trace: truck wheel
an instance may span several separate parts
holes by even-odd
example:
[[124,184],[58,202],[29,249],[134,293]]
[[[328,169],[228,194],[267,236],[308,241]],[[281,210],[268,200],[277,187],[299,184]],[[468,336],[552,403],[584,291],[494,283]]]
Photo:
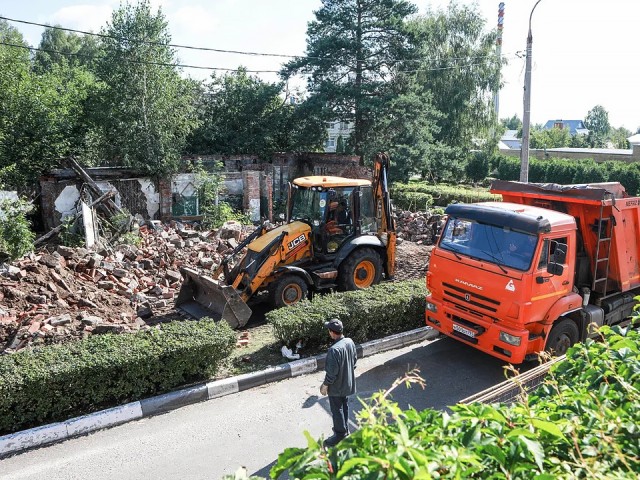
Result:
[[357,290],[367,288],[375,284],[379,283],[382,272],[382,264],[380,256],[377,252],[369,248],[361,248],[352,253],[340,266],[339,271],[339,286],[341,290]]
[[273,286],[269,288],[270,300],[272,305],[277,308],[290,305],[297,303],[306,297],[308,292],[308,287],[305,281],[297,275],[286,275],[274,282]]
[[577,325],[571,319],[563,319],[555,324],[552,328],[546,342],[545,350],[553,355],[558,356],[564,355],[570,347],[578,341],[579,333]]

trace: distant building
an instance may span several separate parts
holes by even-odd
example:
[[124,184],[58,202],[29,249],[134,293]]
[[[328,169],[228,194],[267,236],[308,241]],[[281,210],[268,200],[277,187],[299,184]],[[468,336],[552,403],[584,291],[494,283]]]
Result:
[[640,133],[635,134],[627,138],[628,142],[633,146],[634,145],[640,145]]
[[568,130],[571,136],[580,135],[586,135],[590,132],[585,126],[583,120],[563,120],[560,119],[556,120],[550,120],[543,126],[543,130],[558,129],[564,129]]
[[522,143],[520,138],[517,138],[517,130],[506,130],[500,139],[499,144],[499,149],[515,149],[520,150]]
[[338,138],[342,137],[344,143],[346,144],[353,130],[353,123],[349,122],[334,121],[334,122],[327,122],[327,139],[325,143],[324,150],[325,153],[335,153],[338,143]]

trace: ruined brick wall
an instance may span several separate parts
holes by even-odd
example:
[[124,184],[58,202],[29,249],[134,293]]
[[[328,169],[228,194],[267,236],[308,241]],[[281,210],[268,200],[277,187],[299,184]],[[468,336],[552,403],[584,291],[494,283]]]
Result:
[[[188,171],[199,161],[206,168],[220,163],[224,165],[224,179],[225,189],[221,194],[220,199],[229,203],[235,208],[242,208],[255,222],[265,217],[273,221],[274,201],[279,213],[286,202],[289,181],[297,177],[313,175],[327,175],[371,179],[371,169],[359,166],[358,157],[331,153],[279,153],[264,161],[254,155],[238,155],[234,156],[208,155],[183,157],[184,171]],[[152,179],[144,177],[127,168],[99,167],[85,170],[104,191],[116,190],[115,203],[144,219],[159,219],[166,221],[173,217],[176,189],[175,181],[177,177],[196,176],[192,173],[179,174],[171,178]],[[61,169],[40,178],[41,196],[41,206],[45,229],[50,229],[59,225],[64,217],[74,212],[81,194],[83,182],[71,170]]]
[[[113,199],[116,204],[126,210],[145,219],[161,219],[162,212],[160,201],[159,182],[136,174],[132,170],[125,168],[108,168],[99,167],[85,170],[103,192],[112,190],[116,193]],[[67,216],[76,213],[81,198],[87,201],[95,198],[85,193],[84,182],[70,169],[55,169],[51,173],[40,178],[40,184],[41,194],[40,199],[43,225],[46,230],[57,227]]]

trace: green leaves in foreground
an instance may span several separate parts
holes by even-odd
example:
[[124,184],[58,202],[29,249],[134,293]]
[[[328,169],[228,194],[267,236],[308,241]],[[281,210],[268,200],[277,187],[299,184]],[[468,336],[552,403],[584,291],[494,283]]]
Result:
[[[375,394],[358,415],[359,429],[333,449],[326,449],[308,435],[308,448],[291,448],[284,451],[271,471],[271,478],[277,478],[286,472],[293,478],[336,479],[429,479],[436,478],[459,479],[469,478],[498,479],[530,478],[540,480],[566,478],[604,479],[615,478],[636,478],[640,468],[640,366],[640,334],[635,330],[612,329],[604,327],[601,332],[604,342],[591,341],[572,347],[565,360],[554,367],[543,385],[531,395],[525,403],[512,405],[455,405],[450,412],[403,410],[387,399],[388,392]],[[414,374],[409,374],[408,382],[420,382]]]

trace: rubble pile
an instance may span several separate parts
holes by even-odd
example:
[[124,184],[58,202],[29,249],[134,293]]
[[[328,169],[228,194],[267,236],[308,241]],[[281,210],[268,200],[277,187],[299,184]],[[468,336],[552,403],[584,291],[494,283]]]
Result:
[[131,332],[148,327],[147,320],[173,310],[173,302],[182,282],[180,267],[187,266],[206,272],[218,266],[223,255],[231,251],[246,233],[241,225],[234,222],[217,231],[197,231],[178,224],[162,225],[154,222],[151,227],[141,227],[141,246],[121,245],[107,249],[91,250],[58,246],[54,251],[42,250],[11,264],[5,264],[0,267],[0,352],[10,353],[32,344],[54,343],[98,333],[113,332],[118,333]]
[[442,215],[433,215],[428,212],[419,212],[401,211],[396,214],[396,229],[399,239],[406,240],[420,244],[428,245],[432,245],[435,241],[438,229],[441,225],[442,219]]
[[[174,300],[182,284],[181,267],[189,267],[205,274],[214,270],[225,256],[256,228],[229,221],[221,229],[210,231],[194,230],[174,221],[166,225],[155,221],[148,226],[140,227],[140,246],[122,245],[89,249],[60,246],[40,250],[10,264],[0,264],[0,353],[11,353],[31,345],[58,343],[105,332],[125,333],[147,328],[161,321],[181,317],[174,307]],[[434,236],[434,227],[440,219],[420,213],[400,212],[397,216],[398,243],[395,281],[424,277]]]

